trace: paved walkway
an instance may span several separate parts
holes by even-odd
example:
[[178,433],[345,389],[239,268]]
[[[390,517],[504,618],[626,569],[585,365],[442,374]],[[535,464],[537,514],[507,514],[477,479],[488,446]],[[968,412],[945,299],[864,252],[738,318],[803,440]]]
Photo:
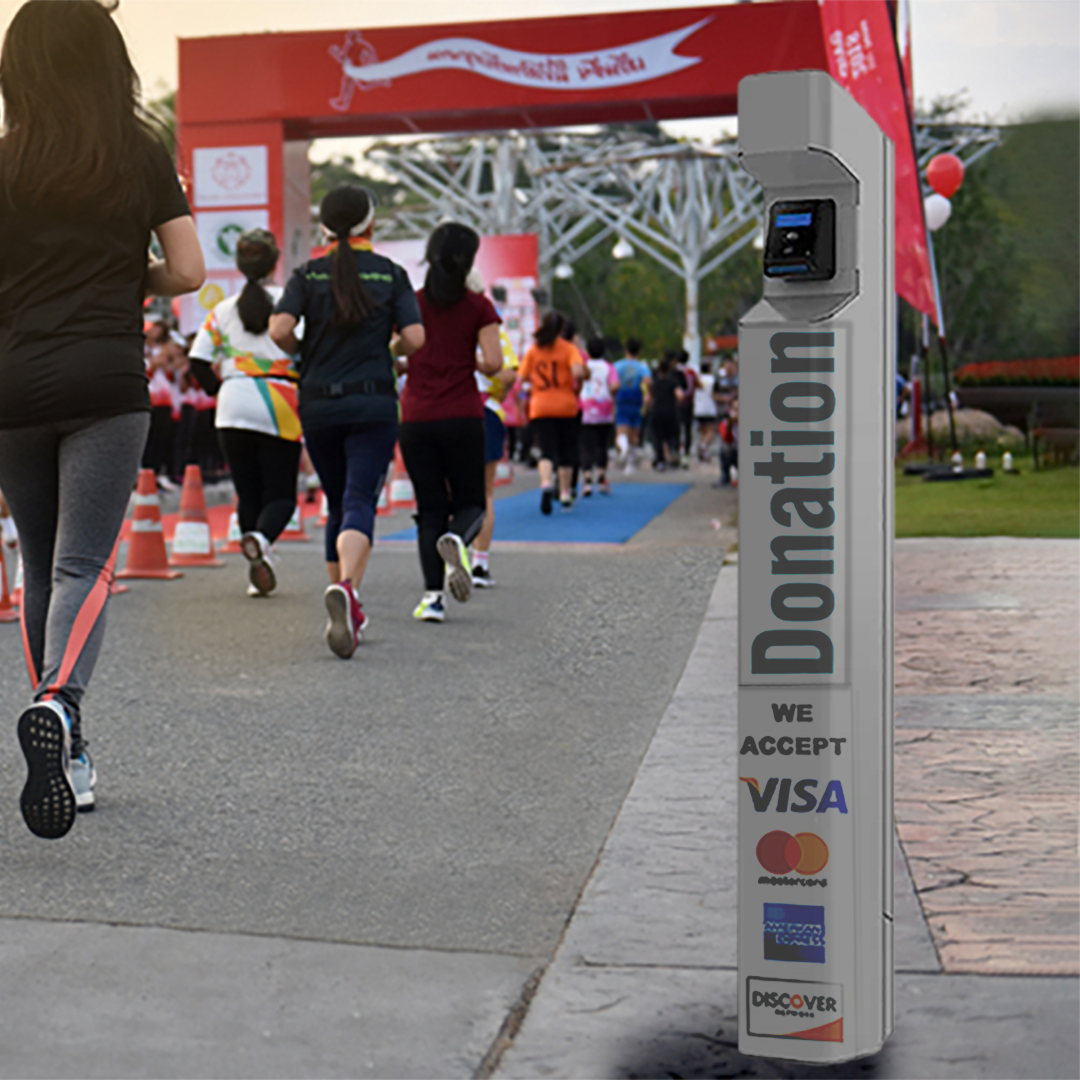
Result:
[[[32,840],[10,807],[0,821],[0,1077],[122,1076],[309,1077],[1074,1077],[1078,1076],[1075,876],[1077,543],[1050,541],[903,541],[897,545],[897,1029],[879,1056],[838,1068],[814,1068],[741,1057],[736,1050],[735,895],[736,565],[721,566],[735,500],[695,469],[690,490],[627,544],[497,546],[492,566],[502,583],[432,628],[407,617],[419,574],[410,545],[377,545],[367,598],[374,630],[354,663],[335,661],[320,640],[321,549],[317,542],[284,547],[280,596],[247,602],[240,560],[169,583],[137,582],[116,602],[94,692],[91,737],[103,777],[101,809],[55,846]],[[0,696],[8,707],[25,696],[16,631],[0,634]],[[18,791],[20,764],[12,738],[0,758],[0,791]]]
[[[896,850],[896,1027],[879,1055],[841,1066],[815,1067],[743,1057],[737,1050],[735,899],[736,794],[729,761],[736,741],[736,568],[722,569],[696,647],[566,934],[513,1040],[506,1040],[496,1077],[720,1077],[1071,1078],[1080,1073],[1076,1017],[1080,1001],[1075,975],[1078,951],[1076,847],[1077,643],[1077,543],[1069,541],[915,541],[897,543],[897,829],[902,843]],[[1027,664],[986,666],[985,655],[1012,656],[1023,647]],[[987,694],[981,681],[987,669],[995,673]]]

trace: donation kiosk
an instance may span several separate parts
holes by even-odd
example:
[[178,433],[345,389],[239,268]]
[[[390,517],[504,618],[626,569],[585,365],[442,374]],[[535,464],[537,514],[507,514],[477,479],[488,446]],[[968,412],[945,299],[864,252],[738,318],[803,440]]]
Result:
[[739,508],[739,1050],[747,1054],[816,1063],[838,1062],[878,1051],[892,1030],[893,932],[893,578],[894,177],[892,144],[858,103],[823,71],[794,71],[747,77],[739,85],[739,141],[742,164],[765,188],[764,295],[740,323]]

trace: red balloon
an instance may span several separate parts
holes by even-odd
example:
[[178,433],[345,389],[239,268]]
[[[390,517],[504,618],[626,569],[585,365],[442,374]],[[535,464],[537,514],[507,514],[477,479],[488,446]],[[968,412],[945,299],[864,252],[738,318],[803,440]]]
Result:
[[964,175],[964,165],[956,155],[949,153],[941,153],[932,158],[927,165],[925,173],[927,181],[933,190],[946,198],[950,198],[961,186]]

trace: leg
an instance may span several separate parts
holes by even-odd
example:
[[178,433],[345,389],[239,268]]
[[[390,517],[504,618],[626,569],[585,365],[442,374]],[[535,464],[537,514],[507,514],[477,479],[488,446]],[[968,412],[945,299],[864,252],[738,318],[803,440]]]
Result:
[[255,433],[258,447],[258,463],[263,497],[255,528],[272,544],[284,530],[296,509],[296,495],[301,446],[299,442],[261,433]]
[[333,583],[339,582],[341,577],[337,541],[342,525],[347,469],[344,442],[348,429],[345,425],[330,428],[313,430],[305,433],[305,445],[310,458],[320,477],[327,502],[327,519],[324,531],[324,553],[329,579]]
[[447,530],[450,518],[450,501],[447,485],[447,476],[440,446],[433,436],[437,422],[402,424],[400,432],[400,443],[404,460],[413,484],[417,505],[418,549],[425,590],[429,592],[442,592],[445,574],[444,562],[437,549],[438,540]]
[[483,421],[477,420],[456,420],[448,422],[447,432],[443,439],[446,473],[449,483],[453,513],[447,529],[458,536],[466,546],[479,535],[484,521],[486,499],[484,475],[486,441]]
[[337,538],[337,550],[341,581],[350,581],[354,592],[358,593],[372,545],[376,507],[379,493],[393,456],[399,428],[396,421],[381,422],[355,425],[343,442],[347,464],[341,528]]
[[219,430],[219,436],[231,473],[238,500],[237,511],[240,533],[255,532],[264,501],[263,492],[263,471],[260,466],[257,438],[257,433],[240,429],[227,428]]

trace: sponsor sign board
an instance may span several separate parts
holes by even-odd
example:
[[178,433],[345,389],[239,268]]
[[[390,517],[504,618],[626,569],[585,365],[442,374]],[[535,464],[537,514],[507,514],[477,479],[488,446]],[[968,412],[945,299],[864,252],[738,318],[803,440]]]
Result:
[[198,208],[264,206],[269,202],[268,162],[268,148],[263,145],[197,148],[193,152],[194,205]]

